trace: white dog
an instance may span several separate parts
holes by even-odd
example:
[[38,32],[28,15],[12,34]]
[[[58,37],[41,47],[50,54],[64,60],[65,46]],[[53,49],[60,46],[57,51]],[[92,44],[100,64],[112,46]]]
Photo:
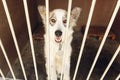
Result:
[[[63,72],[63,80],[70,80],[70,59],[72,50],[71,45],[72,37],[73,39],[72,35],[74,31],[73,32],[73,27],[76,26],[76,23],[80,14],[81,10],[79,7],[74,8],[71,12],[71,14],[69,26],[67,33],[68,35],[66,36],[66,40],[67,40],[65,44],[65,34],[66,30],[67,16],[67,12],[65,10],[61,9],[56,9],[50,12],[49,15],[49,25],[47,28],[46,25],[46,11],[45,6],[38,6],[38,9],[41,16],[42,17],[45,28],[45,32],[44,36],[45,44],[44,48],[46,63],[46,72],[48,75],[48,58],[50,61],[50,79],[47,78],[47,80],[57,80],[58,77],[59,79],[62,70],[62,66],[63,54],[65,50],[66,57],[64,63],[66,64],[64,64],[65,66]],[[50,41],[49,39],[50,45],[49,44],[50,48],[48,46],[48,41],[47,36],[48,28],[49,26],[50,33],[49,31],[50,37],[49,36]],[[67,49],[64,50],[64,46],[67,45]],[[51,50],[50,51],[50,57],[49,55],[48,48]]]

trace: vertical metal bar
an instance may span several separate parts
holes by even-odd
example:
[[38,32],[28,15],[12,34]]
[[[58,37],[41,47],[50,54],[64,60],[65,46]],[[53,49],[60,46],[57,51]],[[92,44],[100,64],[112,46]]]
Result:
[[96,63],[101,51],[106,40],[108,34],[110,30],[116,15],[119,9],[120,4],[120,0],[118,0],[117,4],[114,11],[109,23],[105,33],[102,41],[96,55],[93,63],[91,68],[87,77],[87,80],[89,80],[90,77]]
[[120,78],[120,73],[119,73],[115,80],[119,80]]
[[48,80],[51,80],[50,72],[51,74],[50,69],[50,65],[51,65],[50,60],[50,36],[49,32],[50,34],[49,23],[49,0],[47,0],[45,1],[46,11],[46,23],[47,31],[46,29],[47,33],[46,31],[47,44],[48,48],[47,47],[46,53],[49,53],[48,56],[49,54],[47,61],[48,59],[47,63],[48,61]]
[[78,59],[76,67],[73,78],[73,80],[75,80],[77,73],[80,62],[82,55],[84,47],[86,40],[86,39],[90,25],[92,17],[94,11],[95,3],[96,5],[96,0],[92,0],[92,2],[89,14],[87,22],[85,31],[84,36],[82,42],[81,49],[80,50]]
[[9,68],[12,74],[14,80],[16,80],[16,78],[11,65],[6,52],[1,40],[0,38],[0,46],[3,52],[3,54],[7,62]]
[[6,80],[4,75],[0,67],[0,73],[3,79],[4,80]]
[[23,0],[24,7],[26,18],[27,25],[28,29],[28,33],[30,42],[31,48],[33,59],[34,66],[35,72],[36,80],[38,80],[38,78],[37,65],[35,55],[34,46],[32,37],[32,33],[30,21],[28,9],[27,0]]
[[[66,37],[67,39],[69,25],[70,21],[70,17],[72,4],[72,0],[69,0],[68,4],[68,8],[67,19],[66,29],[65,36],[65,43],[67,43]],[[62,62],[62,69],[61,74],[64,72],[64,67],[67,65],[64,65],[66,61],[65,60],[66,56],[65,52],[66,54],[65,50],[66,52],[67,46],[66,44],[64,47],[63,59]],[[64,79],[63,78],[63,75],[60,75],[62,76],[60,78],[60,80]]]
[[17,52],[18,56],[22,69],[25,80],[27,80],[27,79],[24,67],[23,62],[21,56],[20,50],[18,44],[14,30],[14,29],[10,15],[7,5],[6,0],[2,0],[2,1],[5,11],[8,21],[11,33],[12,33],[12,35],[14,42]]
[[119,53],[120,49],[120,44],[119,46],[114,54],[107,67],[102,75],[103,76],[99,79],[102,80],[103,80],[103,79],[111,66],[113,62]]

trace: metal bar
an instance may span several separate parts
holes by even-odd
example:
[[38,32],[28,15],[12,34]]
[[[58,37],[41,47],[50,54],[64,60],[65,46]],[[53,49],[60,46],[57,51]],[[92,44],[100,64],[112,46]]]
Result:
[[0,46],[3,52],[3,54],[7,62],[8,66],[10,70],[14,80],[16,80],[16,78],[11,65],[6,52],[1,40],[0,38]]
[[23,62],[21,56],[20,50],[18,44],[14,30],[14,29],[10,15],[7,5],[6,0],[2,0],[2,1],[5,11],[8,21],[11,33],[12,33],[12,35],[14,42],[17,52],[18,56],[22,69],[25,80],[27,80],[27,79],[24,67]]
[[34,66],[35,72],[36,80],[38,80],[38,78],[37,65],[35,55],[34,46],[33,42],[32,33],[30,21],[28,9],[27,0],[23,0],[24,7],[26,18],[27,25],[28,29],[28,32],[30,43],[32,53]]
[[[5,78],[5,80],[13,80],[13,78]],[[4,80],[1,76],[0,79],[0,80]],[[15,79],[18,80],[24,80],[22,79]]]
[[109,23],[105,33],[102,41],[96,55],[93,63],[91,68],[87,77],[87,80],[89,80],[89,79],[94,68],[98,58],[102,49],[107,37],[112,25],[116,15],[119,9],[120,4],[120,0],[118,0],[117,4],[114,11]]
[[119,80],[120,78],[120,73],[119,73],[115,80]]
[[6,80],[4,75],[0,67],[0,73],[2,77],[3,80]]
[[[65,43],[67,43],[67,38],[69,25],[70,21],[70,17],[72,4],[72,0],[69,0],[68,4],[68,8],[67,19],[66,27],[65,38]],[[66,56],[65,52],[66,54],[65,50],[66,52],[67,46],[66,44],[64,47],[63,59],[62,62],[62,69],[61,74],[64,72],[64,67],[67,65],[64,65],[66,61],[65,60]],[[63,78],[63,75],[60,75],[62,76],[60,78],[60,80],[64,79]]]
[[100,80],[104,80],[103,79],[110,68],[113,62],[119,53],[120,49],[120,44],[119,46],[114,54],[107,67],[101,77]]
[[83,51],[85,45],[86,39],[90,25],[92,17],[94,11],[95,3],[96,5],[96,0],[92,0],[92,2],[89,14],[87,22],[85,31],[84,36],[82,42],[81,49],[80,50],[78,59],[76,67],[73,78],[73,80],[75,80],[77,73],[78,69],[81,59]]
[[50,59],[50,36],[49,32],[50,34],[49,23],[49,0],[47,0],[45,1],[46,11],[46,23],[47,31],[46,29],[47,33],[46,31],[47,44],[48,48],[47,47],[46,53],[48,53],[48,56],[49,54],[47,61],[48,59],[47,63],[48,61],[48,80],[51,80],[50,72],[51,74],[50,69],[50,64],[51,66]]

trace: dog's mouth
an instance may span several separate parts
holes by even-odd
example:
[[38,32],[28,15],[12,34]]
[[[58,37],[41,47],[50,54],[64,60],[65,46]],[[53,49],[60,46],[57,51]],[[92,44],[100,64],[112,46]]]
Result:
[[60,37],[56,37],[55,40],[58,44],[59,43],[62,41],[62,38]]

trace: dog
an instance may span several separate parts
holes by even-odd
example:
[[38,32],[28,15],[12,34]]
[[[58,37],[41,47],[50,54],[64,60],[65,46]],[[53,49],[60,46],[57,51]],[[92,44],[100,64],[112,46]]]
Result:
[[[69,25],[68,30],[66,29],[67,27],[66,28],[67,18],[67,11],[63,9],[56,9],[52,11],[50,11],[49,16],[49,25],[47,28],[46,23],[46,10],[45,6],[38,6],[38,10],[41,17],[42,18],[45,30],[44,38],[45,42],[45,44],[44,48],[46,64],[45,63],[46,68],[46,72],[48,76],[48,65],[49,63],[47,62],[50,62],[50,79],[48,79],[48,77],[47,76],[47,80],[57,80],[59,78],[60,78],[61,73],[62,69],[62,63],[64,66],[65,64],[64,68],[62,76],[63,74],[63,80],[70,80],[70,59],[72,50],[71,45],[72,39],[73,39],[72,35],[74,31],[73,29],[76,25],[76,23],[79,17],[81,10],[81,8],[77,7],[73,8],[71,12],[70,21]],[[65,59],[64,64],[63,63],[63,55],[65,54],[66,54],[66,55]],[[67,47],[65,50],[64,48],[65,44]],[[47,34],[49,34],[49,38],[48,40]],[[65,37],[66,33],[67,30],[67,34],[66,38]],[[50,51],[49,53],[48,51],[49,49]],[[65,41],[65,39],[66,40],[66,44]],[[50,45],[48,44],[49,42],[50,44]],[[49,26],[49,30],[48,28]],[[65,51],[66,53],[64,53]],[[48,30],[50,31],[47,31]],[[50,53],[50,56],[49,54]]]

